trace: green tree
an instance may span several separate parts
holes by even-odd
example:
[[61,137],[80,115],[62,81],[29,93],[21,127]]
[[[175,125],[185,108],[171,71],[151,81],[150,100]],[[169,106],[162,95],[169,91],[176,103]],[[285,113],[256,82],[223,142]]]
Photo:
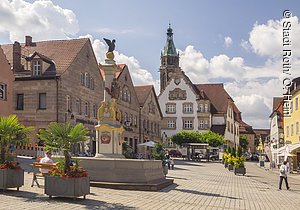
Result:
[[259,147],[258,146],[260,142],[260,136],[259,135],[255,135],[255,137],[254,141],[255,147]]
[[230,154],[232,153],[232,148],[230,147],[229,146],[227,151],[229,155]]
[[126,158],[133,159],[134,157],[133,149],[132,148],[128,143],[129,142],[125,141],[122,143],[122,153],[125,157]]
[[242,148],[243,147],[239,146],[236,153],[236,157],[242,157]]
[[11,115],[7,117],[1,117],[0,120],[0,145],[1,149],[0,162],[1,163],[5,162],[7,154],[9,153],[9,147],[12,143],[14,145],[19,145],[27,141],[28,139],[28,134],[34,129],[31,127],[26,127],[18,122],[18,118],[14,115]]
[[37,134],[40,139],[45,141],[46,145],[46,149],[60,151],[58,150],[63,151],[65,164],[64,162],[64,171],[65,173],[69,171],[70,169],[70,163],[71,159],[70,152],[72,146],[80,142],[85,141],[87,140],[88,130],[88,129],[84,127],[82,123],[76,124],[74,127],[69,123],[62,124],[64,123],[51,122],[53,123],[50,123],[47,129],[43,130],[41,129],[39,134]]
[[201,133],[201,140],[202,138],[201,142],[205,142],[209,144],[212,147],[218,147],[223,144],[224,144],[224,137],[218,134],[211,131],[209,131]]
[[195,131],[179,131],[179,132],[172,136],[171,138],[172,142],[176,144],[181,146],[182,144],[187,143],[205,143],[203,142],[202,141],[201,134],[199,132]]
[[152,148],[151,154],[154,159],[156,160],[160,160],[164,161],[165,159],[165,155],[163,145],[164,144],[156,143],[154,147],[155,148]]
[[249,143],[246,136],[244,135],[240,135],[239,142],[240,145],[245,152],[247,149],[247,147]]

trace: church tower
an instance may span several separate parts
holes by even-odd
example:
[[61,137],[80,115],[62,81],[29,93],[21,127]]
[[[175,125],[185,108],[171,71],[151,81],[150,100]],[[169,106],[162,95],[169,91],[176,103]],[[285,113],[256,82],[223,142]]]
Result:
[[180,72],[179,61],[179,55],[176,51],[176,49],[173,40],[173,31],[170,24],[167,30],[167,38],[166,43],[162,52],[161,51],[161,56],[160,75],[160,93],[162,93],[170,79],[171,79],[171,74],[179,70]]

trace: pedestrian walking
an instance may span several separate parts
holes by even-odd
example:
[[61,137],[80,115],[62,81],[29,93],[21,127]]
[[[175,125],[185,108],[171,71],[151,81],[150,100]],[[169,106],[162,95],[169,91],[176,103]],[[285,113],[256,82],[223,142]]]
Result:
[[171,163],[171,167],[173,171],[174,169],[174,159],[172,157],[170,161]]
[[280,168],[280,177],[279,186],[279,190],[281,190],[283,178],[285,181],[285,182],[287,190],[291,189],[290,188],[288,184],[287,176],[289,168],[287,166],[287,161],[284,161]]

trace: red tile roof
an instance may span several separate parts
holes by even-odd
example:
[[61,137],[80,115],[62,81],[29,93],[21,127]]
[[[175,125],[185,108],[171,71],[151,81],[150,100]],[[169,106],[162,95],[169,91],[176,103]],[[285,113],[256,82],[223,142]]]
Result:
[[[56,68],[57,74],[61,74],[67,70],[83,47],[90,40],[87,38],[83,38],[81,39],[59,40],[42,41],[38,42],[34,42],[32,46],[25,46],[25,43],[21,44],[21,54],[25,56],[29,56],[35,52],[39,53],[54,61]],[[1,45],[11,65],[13,62],[12,58],[13,54],[13,44],[8,44],[4,45]]]
[[144,85],[142,86],[134,86],[135,91],[139,102],[140,106],[143,106],[146,101],[146,100],[148,97],[153,87],[153,85]]
[[277,109],[282,100],[282,97],[273,97],[273,112]]
[[211,108],[212,113],[227,113],[227,108],[229,100],[233,100],[224,88],[222,83],[220,84],[195,84],[195,86],[200,92],[203,91],[204,91],[205,94],[211,102],[212,105]]

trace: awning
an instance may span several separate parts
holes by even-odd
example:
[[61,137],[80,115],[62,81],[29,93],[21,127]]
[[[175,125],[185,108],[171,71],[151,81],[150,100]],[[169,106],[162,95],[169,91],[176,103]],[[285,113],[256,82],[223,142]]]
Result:
[[300,148],[300,142],[297,143],[289,144],[282,147],[278,149],[273,151],[275,153],[282,153],[287,149],[285,148],[289,147],[289,152],[293,152],[292,151],[297,149]]
[[142,146],[155,147],[155,145],[156,143],[152,141],[150,141],[136,145],[138,146]]

